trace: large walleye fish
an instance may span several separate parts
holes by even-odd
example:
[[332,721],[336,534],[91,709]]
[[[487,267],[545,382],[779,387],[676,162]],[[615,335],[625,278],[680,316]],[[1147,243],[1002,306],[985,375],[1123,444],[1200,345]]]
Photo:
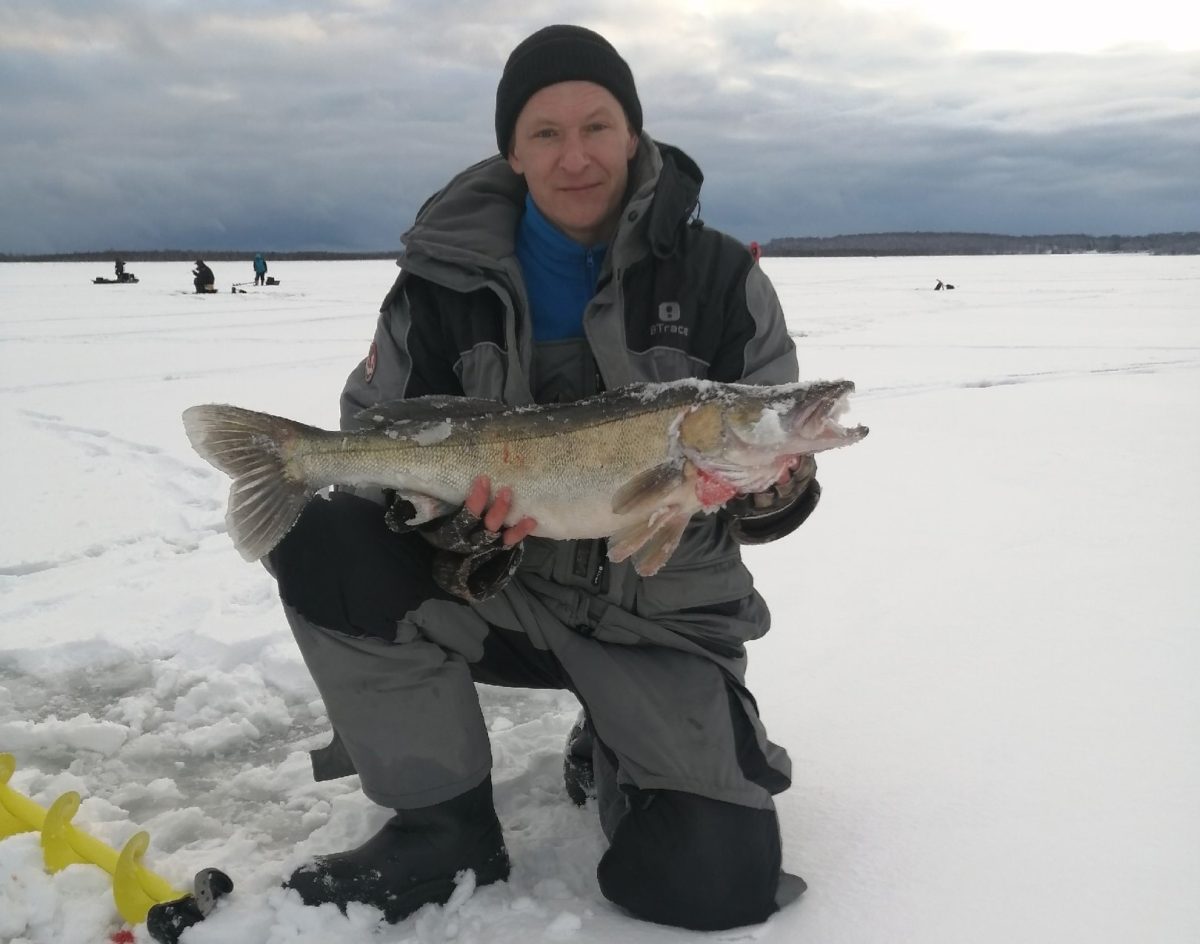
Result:
[[535,535],[553,539],[611,538],[608,553],[614,562],[632,558],[639,574],[652,575],[671,557],[693,513],[715,511],[736,495],[764,491],[801,455],[852,444],[868,434],[866,426],[844,427],[838,421],[855,386],[845,380],[768,387],[685,380],[668,383],[636,384],[572,403],[511,408],[492,401],[437,396],[390,402],[362,411],[357,418],[369,428],[347,432],[326,431],[283,418],[226,405],[197,405],[183,412],[184,427],[193,446],[204,459],[233,478],[226,519],[235,546],[248,561],[264,557],[286,534],[316,491],[332,484],[392,488],[418,510],[413,525],[437,517],[462,504],[474,476],[486,473],[496,485],[511,485],[514,494],[507,525],[528,514],[537,520]]

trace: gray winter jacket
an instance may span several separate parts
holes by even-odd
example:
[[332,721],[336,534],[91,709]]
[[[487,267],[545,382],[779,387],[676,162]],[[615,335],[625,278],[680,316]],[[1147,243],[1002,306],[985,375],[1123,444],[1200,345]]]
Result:
[[[693,220],[703,175],[686,154],[642,135],[630,172],[630,194],[607,254],[596,292],[584,315],[585,342],[534,344],[514,241],[526,185],[500,156],[469,167],[426,203],[406,236],[400,274],[384,302],[370,354],[349,376],[342,397],[343,428],[353,428],[358,411],[388,400],[436,393],[496,399],[515,405],[551,399],[571,399],[632,382],[698,378],[774,385],[797,380],[797,357],[773,286],[742,244]],[[785,752],[768,742],[745,684],[745,642],[767,632],[771,619],[721,515],[697,516],[670,562],[652,578],[639,577],[628,563],[610,565],[602,542],[529,539],[521,569],[503,592],[473,608],[489,623],[529,634],[535,645],[544,645],[542,626],[563,624],[596,641],[636,646],[659,646],[699,655],[718,664],[755,727],[755,737],[770,768],[754,779],[771,793],[786,787],[790,768]]]

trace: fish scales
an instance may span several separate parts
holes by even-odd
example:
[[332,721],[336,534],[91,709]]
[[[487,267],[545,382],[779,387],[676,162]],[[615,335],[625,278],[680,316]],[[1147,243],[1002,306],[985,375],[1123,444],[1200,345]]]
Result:
[[[620,522],[611,511],[609,497],[618,485],[668,460],[670,450],[669,429],[678,417],[678,406],[666,406],[621,419],[606,416],[580,422],[560,421],[530,434],[500,438],[493,427],[475,422],[451,423],[449,435],[441,442],[424,444],[409,439],[377,433],[324,433],[295,445],[294,459],[301,478],[307,481],[393,488],[400,492],[415,491],[449,502],[460,503],[476,474],[485,473],[496,483],[511,486],[514,496],[506,524],[512,524],[527,514],[538,518],[538,535],[550,538],[605,536]],[[608,428],[619,421],[621,434],[613,437]],[[532,506],[523,496],[537,496]]]

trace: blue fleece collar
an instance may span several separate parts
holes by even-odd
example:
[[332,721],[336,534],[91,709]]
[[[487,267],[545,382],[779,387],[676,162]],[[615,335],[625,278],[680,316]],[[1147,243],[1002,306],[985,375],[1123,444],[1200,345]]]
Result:
[[544,341],[583,337],[583,314],[594,293],[607,246],[603,243],[588,247],[579,244],[558,230],[538,208],[528,193],[516,236],[516,253],[521,265],[531,309],[534,341]]

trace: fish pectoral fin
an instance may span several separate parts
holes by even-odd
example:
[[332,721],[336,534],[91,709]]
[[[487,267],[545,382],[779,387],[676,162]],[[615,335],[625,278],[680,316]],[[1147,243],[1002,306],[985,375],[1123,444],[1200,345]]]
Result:
[[677,547],[690,519],[690,513],[679,505],[668,505],[657,509],[650,515],[631,522],[615,532],[610,538],[608,556],[613,562],[618,563],[630,558],[634,559],[635,569],[641,576],[649,576],[656,572],[670,557]]
[[679,503],[678,489],[686,483],[689,473],[694,472],[689,463],[671,463],[667,462],[644,471],[626,482],[613,496],[612,509],[615,514],[631,514],[637,517],[611,535],[609,546],[609,559],[618,563],[632,557],[638,573],[646,577],[658,571],[677,547],[691,515]]
[[387,428],[396,424],[421,423],[451,419],[461,419],[500,412],[509,409],[502,403],[495,400],[439,395],[430,395],[417,398],[388,400],[361,410],[353,415],[353,422],[360,428]]
[[640,518],[620,528],[611,535],[608,546],[608,558],[615,563],[623,562],[643,546],[649,539],[655,531],[654,518],[650,517]]
[[644,577],[652,576],[667,562],[677,548],[691,517],[680,508],[661,519],[652,535],[633,555],[634,567],[637,573]]
[[684,468],[681,464],[667,462],[657,465],[638,474],[623,484],[614,494],[611,505],[612,512],[619,515],[636,512],[642,508],[662,505],[669,497],[685,480]]

